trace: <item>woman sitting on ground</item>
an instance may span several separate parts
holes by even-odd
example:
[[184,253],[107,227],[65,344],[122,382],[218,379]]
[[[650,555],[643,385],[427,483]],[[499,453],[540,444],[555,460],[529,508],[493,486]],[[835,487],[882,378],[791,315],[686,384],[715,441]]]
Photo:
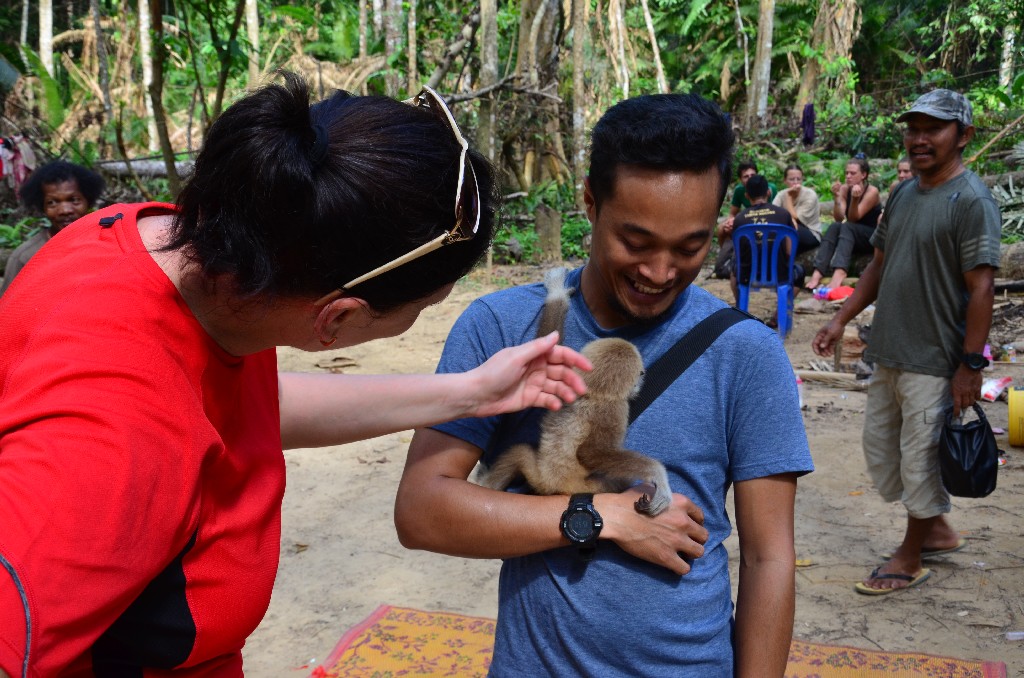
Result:
[[834,182],[832,190],[834,200],[833,217],[836,221],[825,232],[815,259],[813,275],[806,282],[807,289],[814,289],[819,286],[823,277],[831,272],[831,279],[828,286],[832,290],[843,284],[854,257],[861,254],[869,254],[874,251],[869,241],[881,214],[880,194],[877,188],[867,183],[869,172],[868,162],[862,157],[854,157],[847,162],[845,172],[845,183]]
[[803,185],[804,173],[799,165],[791,164],[785,168],[784,179],[787,188],[779,192],[772,203],[787,210],[798,229],[798,238],[797,255],[809,251],[819,246],[821,239],[820,204],[819,197],[813,189]]
[[401,334],[428,305],[441,301],[486,251],[492,234],[496,201],[490,167],[468,145],[443,101],[429,88],[409,102],[337,93],[312,106],[307,85],[291,75],[236,102],[213,123],[177,204],[114,205],[77,220],[41,251],[0,305],[0,677],[85,675],[242,676],[242,646],[268,608],[279,560],[286,449],[334,445],[465,417],[482,417],[535,406],[556,409],[584,389],[572,368],[590,366],[578,353],[556,345],[556,334],[502,352],[469,373],[446,375],[363,375],[278,373],[276,346],[319,351]]

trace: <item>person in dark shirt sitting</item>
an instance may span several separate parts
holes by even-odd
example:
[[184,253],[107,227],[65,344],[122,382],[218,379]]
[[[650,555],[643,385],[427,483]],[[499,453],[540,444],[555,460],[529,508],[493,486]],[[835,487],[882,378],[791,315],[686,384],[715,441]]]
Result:
[[[746,182],[746,190],[751,206],[740,211],[735,217],[732,230],[748,224],[777,224],[791,227],[796,231],[796,227],[788,210],[769,202],[772,193],[766,178],[761,175],[755,175]],[[751,274],[751,256],[748,243],[745,241],[741,243],[740,261],[743,264],[738,272],[734,266],[730,282],[735,301],[739,301],[739,282],[747,282]],[[779,268],[781,273],[783,268],[788,262],[790,244],[787,240],[780,252]],[[795,290],[802,286],[803,271],[802,267],[794,266],[793,277]]]

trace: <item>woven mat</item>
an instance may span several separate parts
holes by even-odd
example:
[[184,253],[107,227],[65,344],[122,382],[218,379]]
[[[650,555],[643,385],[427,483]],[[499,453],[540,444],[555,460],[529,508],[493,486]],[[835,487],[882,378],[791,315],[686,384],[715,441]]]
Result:
[[[440,675],[466,677],[485,677],[490,664],[495,626],[494,620],[444,612],[429,612],[385,605],[378,608],[368,618],[345,634],[327,660],[313,671],[311,678],[374,678],[403,675]],[[785,678],[913,678],[926,676],[948,678],[1007,678],[1004,663],[973,661],[915,653],[885,652],[793,640]]]

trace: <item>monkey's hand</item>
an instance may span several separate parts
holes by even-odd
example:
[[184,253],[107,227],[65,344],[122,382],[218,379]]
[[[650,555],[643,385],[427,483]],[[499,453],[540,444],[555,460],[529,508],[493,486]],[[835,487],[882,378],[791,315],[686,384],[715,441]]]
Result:
[[599,538],[613,540],[624,550],[634,556],[668,569],[681,576],[690,571],[691,566],[685,559],[694,559],[703,555],[708,533],[703,526],[703,511],[683,495],[673,494],[671,504],[666,510],[654,517],[636,512],[634,504],[644,493],[642,485],[617,494],[600,494],[595,496],[595,506],[604,520],[605,525]]
[[634,507],[637,512],[653,516],[657,515],[670,507],[672,500],[672,496],[666,479],[663,483],[654,482],[637,484],[636,488],[642,490],[642,495],[634,502]]

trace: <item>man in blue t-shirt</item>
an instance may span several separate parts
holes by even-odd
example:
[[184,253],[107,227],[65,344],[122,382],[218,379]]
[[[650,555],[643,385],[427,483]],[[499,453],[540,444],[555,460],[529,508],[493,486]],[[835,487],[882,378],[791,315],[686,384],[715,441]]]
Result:
[[[536,496],[523,491],[497,492],[467,480],[479,460],[489,465],[512,444],[537,441],[540,412],[460,421],[415,433],[396,503],[395,520],[403,545],[466,557],[502,558],[498,620],[491,676],[633,676],[637,674],[714,677],[782,675],[786,666],[794,613],[794,505],[797,477],[812,470],[792,369],[777,334],[754,320],[743,320],[725,331],[629,428],[625,446],[656,458],[666,466],[674,495],[670,508],[653,518],[634,510],[640,487],[618,494]],[[590,262],[568,275],[567,286],[576,289],[565,325],[564,344],[578,348],[599,337],[621,337],[635,344],[648,367],[697,323],[726,305],[693,283],[707,255],[730,174],[733,135],[718,106],[696,95],[646,95],[613,105],[594,128],[585,202],[594,233]],[[535,336],[545,295],[544,286],[536,284],[496,292],[474,302],[457,322],[447,340],[439,371],[448,372],[478,365],[503,346]],[[742,552],[734,619],[725,540],[732,530],[725,499],[730,487],[734,490],[735,516]],[[583,523],[562,524],[563,511]]]

